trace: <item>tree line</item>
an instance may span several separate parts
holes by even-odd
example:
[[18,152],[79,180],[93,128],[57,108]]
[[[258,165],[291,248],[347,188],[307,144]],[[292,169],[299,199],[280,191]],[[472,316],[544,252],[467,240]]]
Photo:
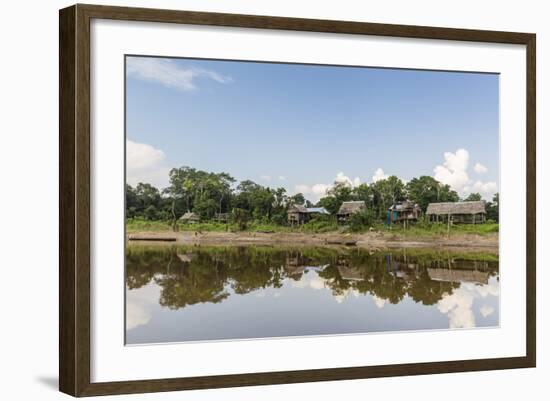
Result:
[[[126,217],[152,220],[175,221],[186,212],[193,212],[206,222],[222,214],[226,214],[235,220],[252,220],[264,223],[283,225],[287,223],[287,211],[290,206],[296,204],[312,207],[323,207],[334,216],[344,201],[364,201],[371,219],[382,222],[386,217],[387,209],[396,202],[407,200],[414,202],[425,212],[429,203],[438,202],[449,202],[481,200],[480,193],[473,193],[463,199],[448,185],[442,183],[429,176],[420,176],[405,183],[395,175],[369,184],[362,184],[354,187],[344,182],[336,182],[318,202],[314,203],[309,200],[301,193],[289,195],[284,187],[274,188],[261,185],[249,180],[238,182],[227,172],[213,173],[189,167],[173,168],[169,174],[169,186],[161,190],[147,183],[140,183],[133,187],[126,184]],[[499,195],[498,193],[486,204],[487,218],[498,223],[498,209]]]

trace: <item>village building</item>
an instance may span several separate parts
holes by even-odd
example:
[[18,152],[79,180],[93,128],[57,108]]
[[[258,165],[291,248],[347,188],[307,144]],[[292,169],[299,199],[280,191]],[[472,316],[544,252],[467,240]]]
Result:
[[417,221],[421,214],[421,209],[418,204],[408,201],[403,201],[394,204],[388,209],[386,223],[387,225],[391,225],[393,223],[401,223],[406,224],[411,221]]
[[337,218],[338,222],[342,223],[346,223],[352,215],[366,210],[366,205],[364,201],[346,201],[348,202],[343,202],[339,209],[337,213]]
[[363,273],[360,269],[343,265],[338,265],[337,268],[341,278],[347,281],[364,281],[365,279]]
[[486,219],[485,201],[468,201],[466,202],[455,202],[433,203],[429,203],[426,213],[427,218],[430,222],[459,223],[466,223],[471,224],[484,223]]
[[466,270],[443,268],[428,268],[427,272],[431,280],[447,282],[464,283],[484,284],[488,284],[489,280],[489,273],[481,271],[473,270]]
[[181,216],[179,220],[181,222],[187,224],[193,224],[198,223],[200,222],[200,218],[196,213],[192,212],[187,212]]
[[230,213],[215,213],[214,218],[215,221],[221,223],[228,223],[228,222],[230,219]]
[[289,224],[294,225],[299,225],[303,224],[307,221],[308,217],[307,212],[307,208],[302,205],[292,205],[288,208],[287,215]]
[[302,205],[291,205],[287,212],[287,216],[289,224],[294,225],[300,225],[305,223],[314,217],[324,215],[331,215],[324,207],[316,207],[308,208]]

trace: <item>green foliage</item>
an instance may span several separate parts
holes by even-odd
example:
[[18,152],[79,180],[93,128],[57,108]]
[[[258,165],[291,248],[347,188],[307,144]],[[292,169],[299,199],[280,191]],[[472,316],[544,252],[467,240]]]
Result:
[[488,219],[498,223],[499,221],[499,193],[496,193],[493,197],[492,202],[489,202],[486,204],[487,218]]
[[289,198],[288,200],[290,204],[304,205],[303,204],[307,201],[302,193],[298,193],[290,197]]
[[207,219],[212,218],[216,212],[220,213],[229,211],[231,207],[230,203],[232,191],[231,187],[235,180],[233,177],[226,173],[215,173],[198,170],[189,167],[173,168],[169,174],[170,186],[164,190],[165,197],[172,199],[175,205],[174,212],[177,218],[187,211],[192,211]]
[[481,201],[482,199],[481,195],[478,193],[471,193],[469,196],[464,199],[464,201]]
[[153,221],[142,218],[136,217],[138,218],[128,218],[126,221],[126,228],[127,232],[152,231],[168,231],[171,229],[171,225],[169,221]]
[[126,185],[126,213],[127,217],[132,218],[136,217],[151,220],[160,220],[165,216],[168,209],[168,201],[162,197],[158,189],[149,184],[139,183],[134,189],[131,185]]
[[368,209],[367,209],[355,214],[350,218],[349,227],[350,231],[355,232],[359,232],[369,228],[374,224],[375,218],[374,213]]
[[319,233],[334,232],[339,230],[336,220],[333,216],[319,216],[312,219],[303,225],[300,229],[306,232]]
[[[441,223],[435,223],[419,222],[404,230],[398,227],[386,228],[384,230],[392,230],[393,233],[397,231],[400,235],[404,235],[408,237],[439,237],[447,235],[448,231],[448,227],[447,224]],[[451,225],[449,232],[451,236],[455,235],[474,234],[483,236],[499,232],[499,225],[495,223],[485,223],[483,224],[457,224]]]
[[318,207],[324,207],[331,215],[335,215],[337,213],[341,203],[336,197],[332,196],[328,196],[321,198],[319,202],[317,204]]
[[245,209],[238,208],[234,208],[232,214],[232,221],[237,225],[239,230],[243,231],[247,228],[248,218],[248,214]]
[[[229,223],[221,226],[225,229],[243,230],[260,225],[278,227],[275,231],[279,231],[288,226],[287,213],[289,206],[295,204],[310,207],[314,206],[301,192],[289,197],[284,188],[271,188],[260,185],[250,180],[242,181],[236,185],[236,180],[226,172],[216,173],[199,170],[189,167],[173,168],[169,174],[170,185],[162,191],[147,183],[139,183],[135,188],[126,184],[126,216],[132,227],[138,229],[145,227],[145,221],[153,222],[158,221],[162,227],[171,225],[176,230],[178,219],[186,212],[195,212],[200,218],[201,222],[208,223],[215,222],[218,214],[227,214],[231,216]],[[324,207],[331,215],[328,220],[313,219],[303,227],[296,228],[304,231],[325,232],[338,229],[334,217],[343,203],[347,201],[364,201],[367,207],[367,211],[352,217],[349,223],[351,231],[360,232],[385,221],[388,208],[399,201],[408,200],[418,204],[424,212],[430,202],[455,202],[459,200],[458,194],[449,187],[428,176],[413,178],[405,185],[402,180],[394,175],[370,184],[362,184],[354,187],[349,182],[336,181],[315,206]],[[499,223],[499,196],[497,192],[491,202],[486,203],[487,219]],[[481,200],[480,193],[469,194],[466,200]],[[426,225],[425,231],[436,232],[437,225]],[[425,226],[420,222],[415,226],[419,229]]]
[[414,178],[406,184],[406,189],[408,198],[418,204],[421,208],[423,212],[425,212],[429,203],[438,202],[455,202],[459,201],[459,197],[457,193],[450,189],[449,185],[445,185],[436,180],[432,177],[426,176],[422,176],[418,178]]
[[388,208],[395,203],[399,201],[404,200],[406,196],[405,191],[405,186],[399,178],[395,176],[391,176],[386,179],[377,181],[371,185],[371,190],[373,194],[372,205],[371,209],[375,211],[377,219],[384,219]]

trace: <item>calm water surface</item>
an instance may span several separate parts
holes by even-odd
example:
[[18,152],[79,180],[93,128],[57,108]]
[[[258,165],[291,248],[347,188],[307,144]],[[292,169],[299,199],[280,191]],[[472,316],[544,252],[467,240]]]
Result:
[[340,249],[327,247],[295,248],[272,246],[162,246],[131,245],[127,247],[126,272],[126,340],[128,344],[333,334],[362,333],[386,331],[487,327],[499,325],[499,289],[498,256],[481,252],[471,253],[410,249],[375,252],[357,248]]

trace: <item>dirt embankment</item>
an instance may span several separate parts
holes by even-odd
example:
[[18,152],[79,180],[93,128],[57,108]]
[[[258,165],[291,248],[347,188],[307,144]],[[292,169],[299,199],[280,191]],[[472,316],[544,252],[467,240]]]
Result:
[[355,244],[360,247],[372,249],[379,248],[446,248],[479,249],[498,252],[498,233],[483,235],[468,234],[432,237],[413,237],[390,233],[373,232],[360,234],[321,233],[317,234],[305,233],[271,233],[249,232],[186,232],[171,233],[162,232],[136,232],[129,235],[130,239],[149,239],[157,241],[161,239],[175,239],[172,244],[199,244],[222,245],[241,245],[252,244],[265,245],[314,246]]

